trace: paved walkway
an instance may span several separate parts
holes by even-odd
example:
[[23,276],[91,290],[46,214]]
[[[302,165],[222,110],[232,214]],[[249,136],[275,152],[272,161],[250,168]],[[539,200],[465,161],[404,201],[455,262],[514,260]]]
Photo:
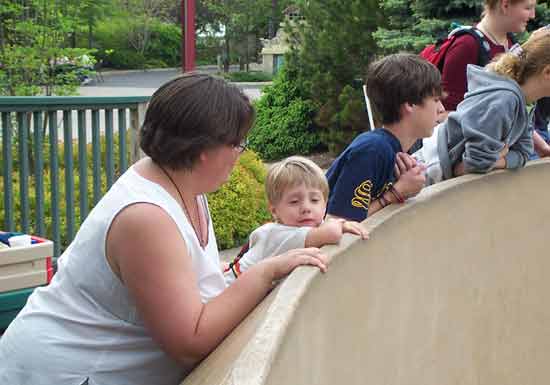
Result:
[[[80,95],[85,96],[149,96],[153,94],[155,90],[167,81],[181,74],[181,70],[176,68],[169,68],[167,69],[139,70],[109,71],[102,72],[103,81],[97,81],[99,80],[96,76],[91,83],[79,88]],[[267,83],[234,83],[238,86],[253,100],[258,99],[261,95],[261,90]],[[201,67],[200,72],[213,73],[210,67]]]

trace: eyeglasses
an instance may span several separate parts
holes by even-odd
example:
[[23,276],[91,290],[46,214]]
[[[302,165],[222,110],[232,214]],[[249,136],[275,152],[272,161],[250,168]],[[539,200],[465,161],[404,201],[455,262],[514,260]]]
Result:
[[249,139],[245,138],[239,144],[232,146],[240,153],[242,153],[247,149],[248,145],[248,140]]

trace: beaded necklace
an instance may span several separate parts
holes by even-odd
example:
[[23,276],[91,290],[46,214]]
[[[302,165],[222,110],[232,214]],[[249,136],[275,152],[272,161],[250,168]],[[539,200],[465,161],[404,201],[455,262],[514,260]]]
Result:
[[[504,47],[505,52],[508,52],[509,46],[508,48],[509,43],[508,40],[508,36],[506,36],[506,38],[505,43],[501,44],[501,42],[497,39],[495,37],[484,25],[481,29],[482,32],[484,33],[496,44]],[[478,29],[480,29],[479,26]]]
[[198,202],[196,202],[196,210],[197,220],[199,221],[198,226],[198,230],[194,225],[191,217],[191,213],[186,204],[182,194],[179,188],[173,179],[163,166],[162,167],[159,163],[158,166],[164,173],[170,181],[175,188],[182,202],[184,210],[195,233],[198,239],[200,244],[203,249],[206,244],[203,240],[204,238],[202,232],[202,228],[200,222],[200,215],[199,211]]

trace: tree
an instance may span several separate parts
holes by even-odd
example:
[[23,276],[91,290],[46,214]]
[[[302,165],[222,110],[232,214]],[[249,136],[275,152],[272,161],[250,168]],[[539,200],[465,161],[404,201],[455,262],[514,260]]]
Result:
[[346,145],[358,132],[368,129],[368,119],[365,110],[362,92],[362,79],[370,60],[376,55],[376,46],[371,34],[383,20],[376,0],[300,0],[297,4],[305,20],[289,27],[292,49],[286,60],[290,73],[297,73],[296,80],[303,87],[310,97],[320,108],[315,121],[321,132],[323,140],[333,152],[337,152]]
[[[378,45],[386,53],[396,52],[402,50],[414,52],[418,52],[428,44],[448,34],[451,29],[451,23],[455,22],[465,25],[471,25],[479,20],[482,9],[482,2],[477,0],[381,0],[381,6],[388,20],[387,26],[382,26],[375,32],[374,36]],[[550,20],[547,4],[538,4],[537,9],[537,18],[529,24],[529,30],[547,24]],[[520,35],[520,39],[526,37]]]
[[80,20],[79,27],[86,29],[88,45],[89,50],[93,48],[93,37],[94,29],[97,23],[97,21],[106,15],[114,13],[115,8],[112,0],[81,0],[80,5],[77,9],[77,16]]
[[[86,50],[70,48],[67,38],[75,29],[76,22],[75,15],[76,3],[67,2],[62,7],[56,0],[22,0],[11,2],[0,2],[0,37],[0,93],[9,95],[62,94],[74,93],[79,83],[76,66],[83,54],[90,53]],[[61,61],[75,64],[72,69],[65,65],[65,71],[60,71],[59,65]]]
[[281,15],[283,7],[289,4],[291,0],[281,0],[273,2],[273,0],[205,0],[200,2],[198,10],[200,28],[224,33],[224,71],[228,71],[231,58],[237,56],[242,68],[248,70],[248,65],[257,55],[260,48],[259,38],[268,36],[268,27],[274,13]]

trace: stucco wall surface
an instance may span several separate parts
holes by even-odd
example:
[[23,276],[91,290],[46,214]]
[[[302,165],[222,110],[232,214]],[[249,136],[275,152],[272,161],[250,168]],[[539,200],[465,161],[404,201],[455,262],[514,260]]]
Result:
[[322,274],[313,268],[300,268],[279,285],[229,337],[186,378],[183,384],[288,384],[434,385],[457,384],[510,385],[546,385],[550,382],[550,256],[550,161],[536,161],[519,171],[501,171],[482,176],[471,175],[444,182],[428,188],[406,205],[392,205],[365,221],[371,239],[364,241],[346,235],[339,246],[326,247],[325,251],[333,257],[328,273]]

